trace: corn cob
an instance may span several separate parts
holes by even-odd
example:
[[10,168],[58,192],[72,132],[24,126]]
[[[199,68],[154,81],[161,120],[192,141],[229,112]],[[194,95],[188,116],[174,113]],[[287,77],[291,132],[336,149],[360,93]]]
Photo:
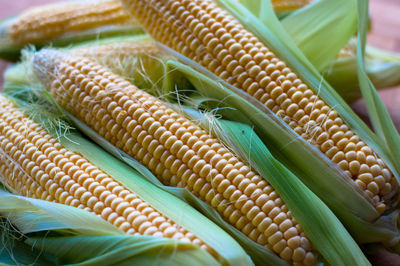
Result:
[[168,107],[156,98],[138,89],[133,85],[95,63],[83,58],[73,58],[55,51],[45,50],[35,55],[34,70],[37,76],[48,86],[50,93],[58,103],[74,116],[81,120],[117,147],[141,162],[149,169],[166,185],[184,187],[216,209],[222,217],[254,241],[271,249],[287,262],[309,265],[316,263],[316,252],[287,207],[269,184],[226,148],[220,142],[198,126]]
[[82,3],[65,3],[45,6],[29,9],[12,22],[8,32],[12,39],[18,44],[23,45],[30,43],[35,43],[51,40],[67,32],[82,31],[107,25],[126,25],[132,21],[127,14],[123,10],[119,1],[98,1]]
[[129,234],[134,235],[146,235],[171,238],[193,243],[200,246],[215,256],[215,252],[201,240],[193,234],[160,213],[134,193],[130,191],[117,181],[79,154],[66,149],[37,123],[30,119],[6,98],[0,95],[0,180],[13,191],[21,195],[64,204],[80,208],[97,215]]
[[354,42],[350,41],[346,46],[342,48],[338,54],[337,53],[336,59],[345,58],[354,57],[356,52],[355,49],[356,48]]
[[[164,67],[161,58],[167,54],[152,41],[148,40],[142,41],[125,41],[114,43],[97,45],[73,49],[71,52],[72,55],[85,57],[91,59],[108,68],[114,72],[134,82],[140,87],[144,87],[148,88],[155,84],[151,84],[153,80],[157,81],[160,77],[152,77],[151,72],[153,70],[158,74],[157,70]],[[139,85],[138,83],[144,83],[143,85]],[[151,66],[151,70],[150,67],[146,69],[147,66]],[[140,82],[141,80],[145,80],[145,82]]]
[[298,134],[316,147],[343,170],[365,193],[368,198],[372,200],[377,211],[382,214],[386,207],[385,200],[393,195],[398,189],[398,183],[388,167],[375,152],[358,137],[344,122],[335,111],[321,100],[291,69],[233,17],[210,0],[198,1],[173,0],[161,1],[123,0],[124,4],[135,17],[155,39],[205,67],[230,84],[244,91],[262,103],[284,121]]
[[75,56],[86,57],[86,58],[102,62],[106,65],[112,65],[115,61],[119,61],[123,60],[128,57],[131,58],[137,55],[143,54],[147,54],[150,56],[160,56],[164,52],[152,41],[140,41],[136,42],[124,41],[122,42],[91,46],[87,47],[77,48],[70,53]]
[[114,42],[103,44],[93,44],[88,46],[75,48],[69,51],[72,55],[85,57],[95,61],[111,70],[113,73],[117,74],[133,83],[139,88],[144,89],[151,94],[156,95],[168,95],[173,88],[164,78],[168,71],[165,62],[170,56],[161,49],[151,39],[145,38],[119,38]]

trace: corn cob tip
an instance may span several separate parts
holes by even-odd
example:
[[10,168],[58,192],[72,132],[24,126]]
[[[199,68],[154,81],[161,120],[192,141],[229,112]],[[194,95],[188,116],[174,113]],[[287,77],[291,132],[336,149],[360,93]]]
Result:
[[33,70],[36,77],[46,86],[51,84],[51,80],[50,73],[56,73],[58,72],[56,68],[57,63],[63,55],[65,56],[63,53],[54,49],[44,49],[40,51],[35,53],[34,52],[32,64],[33,64]]

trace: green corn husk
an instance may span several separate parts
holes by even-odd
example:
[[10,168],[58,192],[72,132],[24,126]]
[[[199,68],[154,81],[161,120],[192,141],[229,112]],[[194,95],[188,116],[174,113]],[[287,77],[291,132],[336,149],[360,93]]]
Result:
[[[278,184],[276,189],[283,196],[285,201],[294,209],[293,213],[298,221],[312,241],[323,257],[321,261],[327,261],[332,264],[339,264],[350,265],[354,264],[365,265],[369,264],[355,243],[336,217],[323,203],[292,174],[284,166],[280,164],[270,155],[266,157],[261,152],[263,160],[259,161],[250,160],[251,165],[255,167],[267,181],[274,185],[282,179],[291,180],[286,184]],[[216,211],[206,204],[202,202],[184,189],[167,187],[167,189],[176,195],[190,203],[231,234],[238,240],[250,255],[255,263],[261,265],[265,264],[274,265],[277,257],[265,248],[251,241],[237,230],[223,221]],[[267,151],[266,147],[262,143],[257,137],[250,127],[243,124],[238,124],[231,122],[222,122],[220,127],[224,130],[214,132],[217,137],[223,140],[230,139],[225,142],[228,146],[233,147],[230,143],[238,143],[234,136],[240,134],[245,131],[252,135],[258,148],[250,149],[247,147],[233,144],[238,150],[237,155],[243,155],[245,150],[251,154],[254,152]],[[155,184],[164,187],[149,171],[137,162],[113,146],[101,137],[94,131],[72,116],[68,115],[78,128],[112,154],[131,165]],[[190,111],[190,115],[194,116],[197,122],[201,116],[195,111]],[[188,76],[184,71],[179,70],[182,74],[177,77]],[[268,164],[263,161],[269,159],[276,163]],[[293,197],[293,190],[296,190],[296,197]],[[302,207],[298,207],[299,202],[301,202]],[[174,72],[172,68],[167,68]],[[166,65],[170,66],[168,61]]]
[[[398,216],[398,195],[394,196],[391,201],[386,201],[389,208],[383,215],[379,215],[369,200],[359,188],[334,164],[324,155],[310,144],[302,139],[279,118],[266,108],[243,92],[225,82],[191,60],[180,55],[168,48],[163,47],[179,58],[184,64],[171,60],[167,63],[171,69],[183,73],[189,80],[201,96],[197,101],[217,110],[220,115],[232,120],[254,125],[256,132],[267,145],[273,155],[283,163],[295,174],[318,196],[330,207],[341,220],[358,242],[363,243],[380,242],[389,245],[393,245],[399,241]],[[249,11],[239,4],[233,1],[217,0],[216,2],[225,8],[272,50],[280,58],[286,62],[293,71],[317,93],[329,106],[333,106],[348,126],[384,160],[399,181],[400,166],[398,156],[400,149],[398,149],[399,137],[390,124],[390,119],[386,116],[376,93],[372,93],[371,100],[383,116],[376,114],[374,120],[379,121],[378,117],[383,117],[381,124],[381,129],[377,136],[362,122],[345,102],[321,76],[318,71],[303,54],[285,30],[274,14],[270,2],[261,0],[250,3],[254,10],[261,10],[263,20],[258,19]],[[345,36],[336,36],[341,40],[342,44],[335,44],[338,50],[329,54],[334,57],[341,48],[354,33],[350,29],[345,31]],[[353,17],[357,18],[357,8],[356,1],[344,6],[349,7]],[[360,18],[366,26],[368,17],[365,12]],[[357,5],[362,5],[366,3],[360,1]],[[359,30],[365,34],[366,28]],[[328,58],[328,54],[320,58]],[[320,174],[325,173],[322,180]],[[340,14],[347,13],[340,10]],[[330,62],[331,58],[324,61]]]
[[[335,58],[339,52],[350,40],[355,34],[357,30],[356,0],[338,0],[338,1],[324,0],[316,1],[285,18],[281,21],[282,25],[298,47],[313,65],[319,70],[326,68]],[[261,19],[268,28],[268,21],[264,21],[261,16]],[[335,36],[335,38],[330,37]]]
[[69,128],[67,124],[59,119],[57,110],[51,109],[43,109],[43,101],[41,106],[36,103],[30,106],[25,102],[17,100],[18,105],[26,111],[67,149],[79,153],[137,195],[162,214],[193,233],[215,250],[219,256],[217,260],[198,246],[171,239],[142,236],[130,236],[99,217],[93,214],[80,209],[56,203],[19,196],[0,190],[0,212],[26,236],[25,244],[43,251],[57,258],[60,264],[99,263],[103,265],[119,264],[126,265],[149,263],[160,263],[168,265],[185,265],[189,263],[196,265],[252,265],[252,261],[240,246],[226,233],[193,208],[164,189],[145,180],[142,175],[126,164],[120,161]]
[[0,248],[0,265],[8,266],[9,265],[33,265],[33,264],[46,266],[55,265],[56,261],[53,256],[45,252],[38,253],[33,250],[31,246],[25,243],[26,238],[20,233],[15,231],[15,229],[11,223],[5,218],[0,217],[0,240],[2,244]]
[[[357,61],[355,43],[351,46],[353,55],[338,57],[326,68],[322,72],[327,81],[329,82],[347,103],[352,103],[361,97],[362,95],[358,82],[357,69]],[[382,50],[367,45],[366,50],[365,58],[367,75],[378,90],[394,87],[400,85],[400,55]]]
[[[20,41],[12,37],[10,30],[14,22],[18,24],[18,20],[24,13],[0,21],[0,58],[13,61],[17,60],[19,57],[21,49],[27,45],[32,45],[39,47],[50,45],[58,47],[67,46],[71,44],[89,40],[101,39],[113,36],[132,35],[143,33],[143,31],[138,24],[131,23],[126,19],[120,23],[109,22],[102,25],[97,25],[93,23],[82,30],[69,30],[70,20],[61,16],[55,18],[51,16],[51,11],[48,17],[53,19],[53,22],[49,23],[46,27],[56,27],[52,24],[57,21],[63,25],[63,30],[48,37],[41,39],[35,39],[28,41]],[[96,8],[95,3],[110,2],[117,2],[113,0],[92,0],[90,1],[79,1],[61,2],[54,4],[40,6],[35,8],[35,10],[54,8],[59,10],[63,10],[65,5],[77,5],[83,9],[78,12],[86,12],[92,8]],[[24,12],[31,11],[32,10],[28,10]]]

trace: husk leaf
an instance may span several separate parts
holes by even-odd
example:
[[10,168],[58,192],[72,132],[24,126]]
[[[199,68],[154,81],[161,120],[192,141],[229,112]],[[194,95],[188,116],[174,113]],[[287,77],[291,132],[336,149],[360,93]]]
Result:
[[[318,0],[284,17],[281,21],[284,28],[302,52],[315,67],[320,70],[327,66],[335,58],[338,53],[356,33],[357,25],[356,0]],[[257,18],[268,27],[271,25],[271,18],[274,12],[271,4],[269,0],[246,0],[240,2]],[[335,39],[330,37],[335,35]]]
[[366,73],[365,62],[365,51],[367,27],[368,15],[368,10],[369,0],[358,0],[357,4],[358,22],[357,54],[358,72],[359,83],[363,97],[364,98],[370,119],[375,131],[384,142],[390,153],[393,159],[396,169],[400,169],[400,136],[388,112],[374,86]]

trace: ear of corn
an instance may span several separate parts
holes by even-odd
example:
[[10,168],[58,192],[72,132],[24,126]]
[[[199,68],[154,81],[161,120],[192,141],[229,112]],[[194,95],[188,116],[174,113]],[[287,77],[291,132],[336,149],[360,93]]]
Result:
[[68,52],[76,56],[82,56],[91,59],[104,66],[141,88],[154,95],[166,95],[174,89],[172,84],[168,84],[168,79],[163,77],[168,76],[165,64],[165,62],[169,56],[161,49],[146,35],[139,35],[134,37],[113,38],[101,41],[93,41],[81,46],[74,47]]
[[[240,159],[227,149],[215,138],[156,99],[91,61],[81,58],[76,58],[51,50],[46,50],[35,55],[34,64],[35,73],[49,89],[50,94],[64,108],[118,148],[141,162],[164,184],[186,188],[203,201],[211,205],[228,222],[255,242],[271,249],[287,262],[313,264],[317,258],[309,239],[304,233],[280,197],[266,181],[254,172]],[[351,252],[345,255],[341,254],[329,258],[332,263],[354,258]]]
[[14,59],[18,58],[20,49],[29,44],[35,45],[39,47],[50,43],[54,46],[64,46],[75,42],[112,36],[120,35],[135,34],[143,31],[134,22],[123,9],[120,2],[115,0],[95,0],[84,2],[64,2],[32,8],[25,11],[21,14],[3,21],[0,25],[0,57],[7,59]]
[[[155,39],[167,46],[174,49],[193,61],[182,59],[194,66],[193,60],[206,68],[223,81],[225,85],[247,99],[267,115],[254,116],[255,108],[251,111],[241,109],[253,122],[257,120],[258,129],[280,147],[297,146],[300,152],[306,146],[308,151],[297,153],[279,151],[281,160],[292,159],[292,169],[299,171],[307,184],[311,188],[335,210],[345,223],[352,224],[359,223],[360,218],[372,224],[385,210],[393,208],[397,203],[398,180],[393,161],[384,146],[379,141],[342,101],[334,94],[327,83],[318,78],[318,74],[306,59],[295,53],[296,48],[284,33],[279,35],[262,25],[260,21],[251,18],[251,14],[236,6],[234,2],[218,1],[231,11],[236,17],[248,21],[244,24],[256,33],[257,37],[244,28],[238,21],[211,1],[129,1],[124,1],[129,10]],[[389,241],[387,235],[378,237],[379,232],[372,237],[361,233],[354,225],[352,231],[360,240]],[[329,165],[325,179],[321,180],[319,171],[314,171],[316,164],[322,169]],[[277,57],[264,43],[285,59],[286,63]],[[354,201],[348,202],[342,193],[349,194]],[[235,107],[242,104],[239,99],[234,99]],[[289,42],[287,46],[282,44],[283,39]],[[321,86],[329,89],[316,91]],[[300,71],[295,74],[290,68]],[[282,46],[289,49],[278,49]],[[344,190],[335,191],[339,187]],[[215,91],[208,95],[219,93]]]
[[[117,160],[76,134],[70,134],[58,136],[57,140],[37,123],[27,117],[11,102],[4,97],[0,96],[1,109],[0,122],[0,161],[0,180],[12,191],[20,195],[63,204],[79,208],[97,215],[115,226],[115,232],[121,231],[131,235],[143,235],[168,238],[193,244],[198,246],[195,250],[189,247],[190,253],[200,252],[206,261],[213,261],[212,257],[199,250],[200,247],[208,252],[223,264],[235,264],[252,263],[236,242],[220,229],[200,214],[181,201],[146,181],[132,169]],[[16,207],[11,204],[11,200],[2,200],[5,204],[0,204],[0,212],[12,212]],[[32,224],[18,217],[17,224],[23,228]],[[44,123],[49,117],[38,114],[38,120]],[[64,219],[72,219],[83,220],[73,215]],[[172,252],[185,252],[185,248],[178,249]],[[67,207],[65,216],[70,214]],[[173,245],[175,241],[166,242]],[[101,164],[101,169],[96,166]],[[58,131],[52,131],[54,135]],[[93,230],[99,229],[94,226]]]

